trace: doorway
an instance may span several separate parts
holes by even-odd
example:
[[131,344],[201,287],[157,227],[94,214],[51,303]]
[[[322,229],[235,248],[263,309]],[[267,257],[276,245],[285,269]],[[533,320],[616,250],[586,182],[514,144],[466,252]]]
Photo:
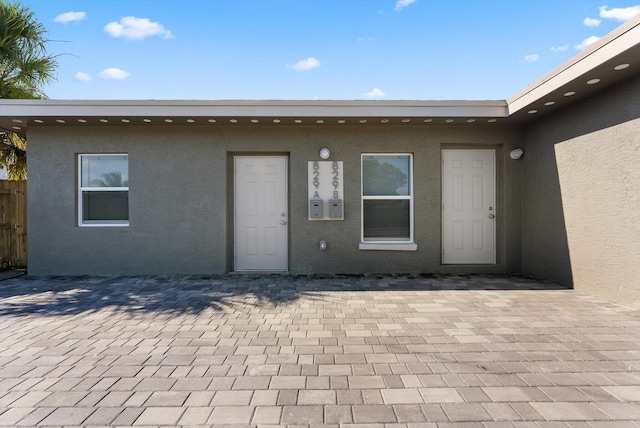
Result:
[[443,166],[442,173],[442,264],[496,264],[496,204],[495,149],[444,149],[442,153]]
[[234,271],[288,271],[288,266],[288,160],[287,156],[234,156]]

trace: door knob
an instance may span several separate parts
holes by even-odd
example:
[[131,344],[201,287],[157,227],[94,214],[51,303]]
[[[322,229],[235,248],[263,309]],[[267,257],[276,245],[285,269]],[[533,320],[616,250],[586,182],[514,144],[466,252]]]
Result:
[[489,214],[489,218],[493,219],[494,217],[495,219],[495,215],[493,214]]
[[282,225],[284,225],[288,222],[285,220],[281,220],[280,223]]

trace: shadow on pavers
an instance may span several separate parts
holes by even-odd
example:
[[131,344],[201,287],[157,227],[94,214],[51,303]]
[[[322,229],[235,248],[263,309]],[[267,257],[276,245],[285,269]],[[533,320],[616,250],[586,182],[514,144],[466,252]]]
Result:
[[357,292],[391,290],[398,291],[526,290],[551,290],[568,289],[556,284],[521,275],[385,274],[345,274],[323,275],[263,274],[230,274],[217,276],[192,276],[170,275],[148,276],[52,276],[44,277],[24,276],[0,281],[0,315],[73,315],[108,310],[116,312],[135,313],[154,312],[180,314],[195,314],[210,310],[217,311],[233,310],[243,307],[271,307],[292,302],[304,296],[308,299],[322,299],[322,292]]

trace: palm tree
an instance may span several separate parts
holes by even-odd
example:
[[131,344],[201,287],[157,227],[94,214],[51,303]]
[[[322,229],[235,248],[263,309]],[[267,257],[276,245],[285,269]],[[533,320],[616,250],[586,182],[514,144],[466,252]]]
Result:
[[41,23],[35,19],[33,12],[18,3],[10,3],[5,0],[0,0],[0,98],[23,98],[33,99],[46,97],[42,89],[43,86],[55,80],[55,72],[57,65],[55,57],[46,53],[47,31]]
[[6,169],[8,180],[22,180],[26,179],[26,169],[27,165],[26,158],[26,139],[22,136],[16,133],[0,132],[0,168]]
[[[43,25],[35,19],[34,14],[27,8],[18,3],[10,3],[6,0],[0,0],[0,98],[11,99],[32,99],[47,98],[42,88],[47,84],[55,80],[55,71],[58,66],[55,57],[46,53],[47,32]],[[10,179],[26,179],[26,141],[24,137],[10,132],[1,132],[0,137],[0,167],[7,170]]]

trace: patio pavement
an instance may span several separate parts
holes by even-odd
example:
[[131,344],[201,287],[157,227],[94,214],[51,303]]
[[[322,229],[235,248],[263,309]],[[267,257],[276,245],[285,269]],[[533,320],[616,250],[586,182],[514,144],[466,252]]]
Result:
[[0,282],[0,427],[94,427],[313,426],[393,428],[640,428],[640,312],[546,283],[522,277],[434,275],[358,276],[229,275],[217,277],[8,277]]

